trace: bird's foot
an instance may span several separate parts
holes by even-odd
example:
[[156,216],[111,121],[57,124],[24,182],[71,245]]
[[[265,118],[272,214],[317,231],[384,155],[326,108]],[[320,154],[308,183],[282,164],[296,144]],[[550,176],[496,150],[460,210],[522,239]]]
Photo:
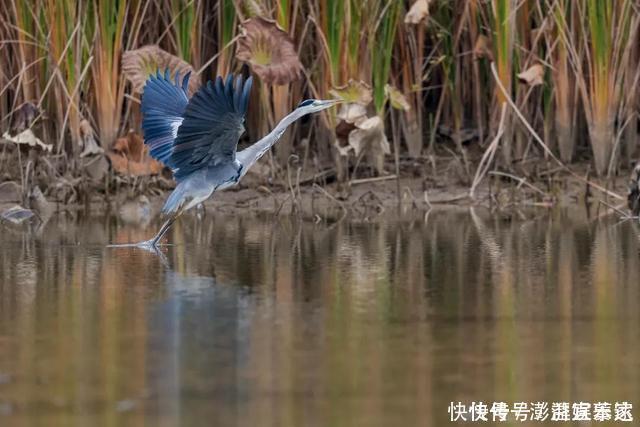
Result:
[[136,243],[107,245],[108,248],[138,248],[157,256],[160,260],[163,265],[168,269],[170,269],[169,263],[164,253],[160,251],[160,246],[170,246],[172,245],[159,244],[154,241],[154,239],[149,240]]
[[163,225],[160,230],[152,239],[136,243],[127,244],[111,245],[107,247],[135,247],[143,249],[150,250],[154,252],[158,252],[158,246],[162,246],[157,242],[159,242],[175,220],[175,216],[167,220]]
[[153,239],[148,240],[135,243],[113,244],[107,245],[108,248],[121,248],[132,247],[144,249],[153,249],[157,250],[161,246],[170,246],[172,245],[158,243]]

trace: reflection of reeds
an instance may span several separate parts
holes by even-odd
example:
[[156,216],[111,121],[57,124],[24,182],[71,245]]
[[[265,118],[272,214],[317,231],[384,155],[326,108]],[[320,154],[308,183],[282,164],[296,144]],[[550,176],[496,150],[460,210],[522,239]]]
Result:
[[15,405],[15,414],[3,414],[8,424],[49,423],[67,425],[82,416],[85,423],[146,425],[159,419],[173,425],[192,425],[203,419],[225,420],[224,425],[301,425],[310,419],[319,425],[335,425],[351,419],[356,425],[446,425],[449,401],[535,401],[542,395],[565,396],[581,389],[581,400],[615,400],[637,395],[638,325],[640,230],[630,221],[619,225],[589,222],[583,211],[559,211],[547,217],[521,221],[477,212],[433,210],[426,223],[420,216],[399,219],[327,224],[257,217],[206,215],[201,221],[190,215],[173,232],[175,241],[192,242],[165,248],[172,272],[164,269],[154,254],[127,249],[104,249],[110,232],[136,233],[137,226],[117,228],[101,219],[78,225],[61,220],[47,226],[47,242],[59,242],[56,248],[5,232],[0,258],[0,327],[4,334],[0,372],[11,377],[0,389],[0,398]]

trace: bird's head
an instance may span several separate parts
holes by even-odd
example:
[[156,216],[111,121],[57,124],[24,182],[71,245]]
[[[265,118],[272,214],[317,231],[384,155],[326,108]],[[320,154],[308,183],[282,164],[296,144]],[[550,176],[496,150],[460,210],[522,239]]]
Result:
[[326,100],[306,99],[299,103],[296,109],[306,114],[321,111],[331,107],[341,102],[340,100]]

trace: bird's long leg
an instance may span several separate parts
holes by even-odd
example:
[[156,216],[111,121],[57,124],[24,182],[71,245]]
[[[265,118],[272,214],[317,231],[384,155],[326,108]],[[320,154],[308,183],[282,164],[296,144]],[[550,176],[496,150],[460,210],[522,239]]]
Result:
[[157,233],[155,237],[145,242],[146,243],[153,247],[157,246],[157,244],[164,235],[175,221],[177,217],[178,216],[172,216],[164,223],[158,233]]
[[175,221],[180,214],[180,212],[172,215],[162,226],[156,235],[151,239],[143,241],[137,243],[121,244],[116,244],[108,245],[108,247],[136,247],[146,249],[150,249],[153,251],[157,251],[159,241],[166,233]]

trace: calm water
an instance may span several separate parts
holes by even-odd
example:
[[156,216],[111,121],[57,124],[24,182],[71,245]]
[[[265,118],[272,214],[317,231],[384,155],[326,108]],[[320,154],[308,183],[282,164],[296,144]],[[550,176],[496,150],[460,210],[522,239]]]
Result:
[[449,401],[632,401],[636,418],[640,418],[640,232],[636,224],[589,218],[583,210],[501,216],[463,210],[400,215],[390,220],[322,222],[252,216],[185,217],[170,234],[175,246],[164,248],[164,258],[141,250],[104,248],[105,243],[146,239],[156,228],[120,224],[117,219],[89,218],[74,220],[56,217],[42,229],[21,230],[0,225],[0,426],[220,425],[225,426],[437,426],[447,424]]

